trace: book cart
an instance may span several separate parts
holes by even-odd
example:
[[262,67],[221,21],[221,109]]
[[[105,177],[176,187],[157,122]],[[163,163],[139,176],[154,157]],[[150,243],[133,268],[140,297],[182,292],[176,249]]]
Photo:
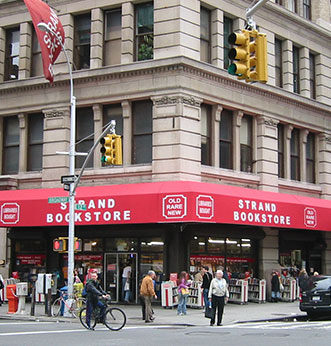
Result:
[[161,284],[161,305],[166,308],[170,308],[174,307],[178,305],[178,290],[176,285],[175,282],[171,281],[166,281]]
[[282,280],[282,283],[284,287],[284,289],[281,293],[281,299],[282,301],[291,302],[295,301],[297,297],[297,284],[295,279],[293,278],[286,278]]
[[189,288],[189,295],[187,303],[187,306],[193,308],[202,308],[204,307],[204,303],[203,294],[201,288],[202,283],[193,281],[190,287]]
[[266,280],[264,279],[251,278],[248,282],[248,301],[250,301],[260,303],[265,303],[266,301]]
[[229,285],[229,293],[230,297],[229,298],[229,302],[241,304],[246,304],[248,301],[248,281],[243,280],[231,279]]

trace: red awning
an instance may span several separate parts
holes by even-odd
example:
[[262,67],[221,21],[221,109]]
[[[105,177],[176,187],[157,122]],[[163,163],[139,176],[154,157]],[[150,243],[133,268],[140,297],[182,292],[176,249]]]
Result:
[[[124,224],[172,222],[201,222],[251,225],[282,228],[292,228],[331,231],[331,201],[286,194],[267,192],[251,189],[215,184],[181,181],[161,182],[137,184],[82,187],[77,188],[76,204],[86,204],[86,210],[81,210],[77,207],[75,223],[79,225]],[[20,190],[2,191],[0,196],[1,216],[0,226],[7,227],[51,226],[68,224],[68,203],[49,203],[49,197],[65,197],[69,195],[62,189],[36,189],[34,190]]]

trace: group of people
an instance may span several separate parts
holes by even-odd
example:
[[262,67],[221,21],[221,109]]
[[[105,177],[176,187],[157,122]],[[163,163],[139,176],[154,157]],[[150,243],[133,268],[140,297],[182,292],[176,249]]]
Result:
[[[225,277],[224,273],[222,269],[217,270],[214,279],[212,274],[209,271],[209,266],[202,266],[201,274],[202,278],[202,283],[201,288],[203,292],[204,303],[205,309],[211,308],[211,314],[210,325],[213,326],[216,320],[216,314],[217,316],[217,326],[222,326],[222,321],[224,306],[227,302],[229,298],[228,281]],[[187,315],[187,310],[186,306],[189,294],[188,290],[191,284],[188,274],[184,271],[180,273],[178,285],[178,300],[177,315]]]

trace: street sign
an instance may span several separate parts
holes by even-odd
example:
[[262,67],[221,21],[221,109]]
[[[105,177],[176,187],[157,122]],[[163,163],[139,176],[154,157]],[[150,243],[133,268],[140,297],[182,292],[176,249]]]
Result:
[[61,176],[61,183],[63,184],[67,184],[74,183],[78,177],[77,175],[71,175],[67,176]]
[[86,211],[87,210],[87,206],[84,204],[75,204],[75,210],[79,210]]
[[49,205],[50,204],[59,203],[68,203],[69,201],[69,197],[52,197],[48,198],[48,200]]

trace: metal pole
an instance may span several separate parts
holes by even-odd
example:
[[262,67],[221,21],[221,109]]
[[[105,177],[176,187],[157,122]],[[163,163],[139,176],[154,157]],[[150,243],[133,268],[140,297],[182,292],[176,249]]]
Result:
[[[40,30],[48,32],[55,36],[60,44],[66,58],[69,72],[70,82],[70,137],[69,160],[69,167],[70,175],[74,175],[75,171],[75,145],[76,103],[76,99],[73,93],[73,82],[72,69],[68,55],[61,38],[45,23],[39,23],[38,27]],[[73,299],[74,263],[74,239],[75,217],[75,192],[73,188],[73,184],[70,184],[69,199],[69,212],[68,247],[68,299]],[[70,306],[70,300],[68,303]]]

